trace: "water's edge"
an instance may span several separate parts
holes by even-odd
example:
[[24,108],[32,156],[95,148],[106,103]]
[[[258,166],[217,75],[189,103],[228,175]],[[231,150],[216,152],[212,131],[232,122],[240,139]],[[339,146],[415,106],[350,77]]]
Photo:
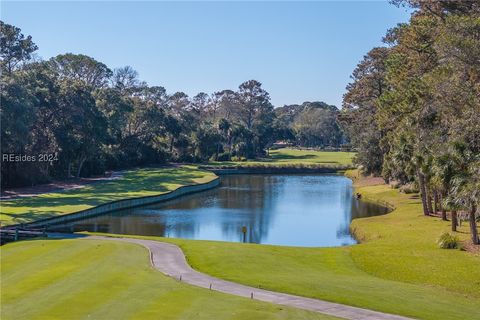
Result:
[[[160,203],[187,195],[204,191],[218,187],[221,183],[221,175],[251,174],[279,174],[287,172],[291,174],[313,174],[312,170],[304,170],[307,168],[296,168],[292,171],[288,170],[272,170],[272,168],[254,168],[252,171],[245,168],[210,170],[218,176],[209,182],[183,186],[169,192],[151,196],[139,197],[119,200],[105,203],[91,208],[54,217],[46,218],[26,223],[21,223],[2,227],[2,229],[29,228],[48,228],[49,226],[67,223],[103,215],[109,213],[119,210]],[[354,239],[360,243],[364,242],[360,233],[350,225],[350,233]],[[344,170],[322,170],[322,173],[331,173],[343,176],[353,181],[355,180],[345,174]],[[371,199],[361,199],[367,202],[375,203],[391,209],[386,214],[390,213],[394,209],[392,205],[388,203],[380,203]],[[357,189],[353,186],[353,190]]]
[[47,227],[50,225],[70,222],[112,212],[117,210],[130,208],[162,202],[183,196],[184,195],[195,193],[214,188],[220,185],[222,179],[218,176],[209,182],[204,183],[182,186],[174,190],[157,195],[124,199],[110,202],[96,206],[91,208],[54,217],[47,218],[27,223],[16,224],[3,227],[1,229],[24,228],[38,228]]

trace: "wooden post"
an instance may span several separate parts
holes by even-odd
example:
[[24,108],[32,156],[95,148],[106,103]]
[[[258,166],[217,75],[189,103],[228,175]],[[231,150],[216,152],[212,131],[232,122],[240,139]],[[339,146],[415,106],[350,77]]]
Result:
[[246,241],[246,237],[247,227],[245,226],[242,227],[243,239],[244,244]]

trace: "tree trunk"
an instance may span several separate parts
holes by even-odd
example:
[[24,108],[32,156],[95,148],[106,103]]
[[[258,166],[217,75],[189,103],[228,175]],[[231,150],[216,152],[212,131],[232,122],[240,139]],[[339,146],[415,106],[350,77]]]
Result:
[[436,215],[439,211],[439,196],[437,190],[435,190],[433,191],[434,199],[434,212]]
[[174,142],[174,137],[171,137],[170,142],[170,154],[172,154]]
[[217,143],[217,148],[215,156],[215,160],[218,161],[219,154],[220,150],[220,145],[221,147],[220,143]]
[[443,222],[444,221],[448,221],[447,217],[447,213],[446,209],[442,207],[441,212]]
[[478,245],[480,244],[479,236],[478,234],[477,225],[475,217],[476,207],[475,205],[472,205],[469,215],[469,220],[471,235],[472,240],[473,244]]
[[80,176],[81,171],[84,163],[86,159],[86,158],[84,155],[80,160],[80,161],[77,171],[76,177],[79,178]]
[[447,194],[446,192],[442,192],[440,196],[441,197],[440,206],[440,208],[443,222],[444,221],[448,221],[447,216],[447,212],[445,207],[443,206],[442,201],[446,198]]
[[68,163],[67,172],[67,178],[71,178],[72,174],[71,176],[71,162]]
[[429,214],[433,214],[434,213],[432,205],[432,198],[430,193],[427,187],[427,206]]
[[424,215],[429,215],[429,213],[427,205],[426,188],[425,185],[425,178],[423,174],[420,170],[417,170],[417,172],[419,183],[420,190],[422,202],[423,210]]
[[452,231],[457,231],[457,225],[458,221],[457,216],[457,212],[456,210],[452,210],[451,215],[452,227]]

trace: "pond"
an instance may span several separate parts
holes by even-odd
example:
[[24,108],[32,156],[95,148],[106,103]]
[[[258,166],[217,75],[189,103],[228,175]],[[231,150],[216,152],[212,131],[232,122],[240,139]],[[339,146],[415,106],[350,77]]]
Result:
[[351,219],[388,213],[389,209],[382,206],[357,200],[353,195],[352,182],[348,178],[338,175],[230,175],[222,177],[221,187],[152,205],[119,211],[109,214],[74,222],[56,230],[67,229],[77,231],[90,231],[120,234],[143,235],[208,240],[216,240],[294,246],[318,246],[322,247],[350,245],[357,243],[348,230]]

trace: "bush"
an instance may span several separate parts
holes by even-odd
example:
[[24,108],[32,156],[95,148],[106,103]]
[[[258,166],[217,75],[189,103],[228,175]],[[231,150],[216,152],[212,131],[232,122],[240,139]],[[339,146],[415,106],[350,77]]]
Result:
[[400,187],[400,192],[402,192],[406,194],[418,193],[419,192],[418,188],[415,183],[408,183]]
[[458,249],[461,247],[459,238],[447,232],[446,232],[442,234],[437,242],[440,248],[445,249]]
[[242,162],[247,161],[247,158],[245,157],[238,156],[234,156],[230,159],[233,161],[238,162],[236,161],[240,161]]
[[231,156],[229,152],[223,152],[225,153],[220,153],[218,156],[217,161],[230,161],[231,157]]

